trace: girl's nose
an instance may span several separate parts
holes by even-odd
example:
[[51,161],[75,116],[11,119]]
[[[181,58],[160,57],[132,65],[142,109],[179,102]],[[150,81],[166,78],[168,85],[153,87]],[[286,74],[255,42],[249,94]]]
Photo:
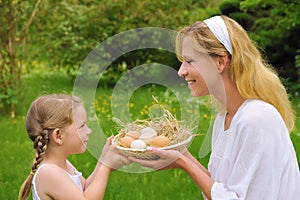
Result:
[[87,126],[88,131],[87,129],[87,135],[90,135],[92,132],[92,130],[88,127]]
[[188,71],[187,70],[184,66],[184,63],[182,63],[178,71],[178,75],[181,77],[184,77],[188,75]]

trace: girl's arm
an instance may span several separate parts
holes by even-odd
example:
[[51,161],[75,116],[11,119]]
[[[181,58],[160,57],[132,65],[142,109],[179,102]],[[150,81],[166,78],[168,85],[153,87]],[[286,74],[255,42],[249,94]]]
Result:
[[94,170],[87,179],[84,180],[84,189],[88,187],[94,179],[95,175],[96,175],[98,170],[102,164],[98,161],[95,168],[94,169]]
[[125,157],[115,152],[115,147],[111,145],[114,136],[110,136],[106,141],[106,142],[105,146],[104,146],[100,157],[93,172],[92,173],[85,182],[85,187],[83,188],[87,189],[95,179],[99,179],[98,174],[103,174],[105,180],[106,177],[108,179],[109,173],[113,170],[118,169],[124,165],[128,165],[132,162]]
[[65,171],[55,165],[49,164],[42,168],[39,173],[37,179],[38,182],[37,185],[42,188],[36,188],[39,192],[41,199],[57,199],[55,200],[64,199],[82,200],[89,199],[103,199],[106,189],[109,177],[112,170],[117,169],[121,167],[130,163],[128,159],[115,152],[114,148],[111,144],[109,139],[108,139],[102,153],[100,161],[97,164],[93,172],[87,180],[82,179],[83,185],[83,192],[78,188]]
[[89,199],[103,199],[103,198],[105,194],[106,188],[111,170],[111,168],[104,165],[102,165],[98,163],[97,166],[99,167],[95,167],[98,169],[93,174],[92,178],[91,175],[86,181],[86,186],[84,190],[84,193],[88,200]]

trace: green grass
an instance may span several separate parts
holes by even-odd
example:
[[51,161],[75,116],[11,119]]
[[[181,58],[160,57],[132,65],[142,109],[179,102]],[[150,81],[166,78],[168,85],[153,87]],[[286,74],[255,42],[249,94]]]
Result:
[[[39,73],[24,77],[23,88],[22,90],[24,98],[20,101],[17,107],[18,110],[16,119],[12,119],[5,117],[0,117],[0,126],[1,132],[0,147],[0,199],[16,199],[18,194],[19,187],[30,172],[30,168],[34,157],[34,152],[32,147],[32,143],[28,138],[25,131],[25,116],[31,101],[41,94],[60,92],[71,93],[73,86],[72,79],[61,73],[54,72],[50,73]],[[202,199],[201,192],[183,170],[169,170],[164,171],[141,173],[129,173],[121,171],[116,171],[111,174],[105,196],[106,200],[117,199],[123,200],[132,199],[146,200],[163,199],[174,199],[191,200]],[[147,110],[153,103],[151,95],[154,94],[164,106],[172,111],[177,117],[183,112],[178,109],[179,105],[174,95],[170,92],[158,86],[154,87],[145,86],[134,92],[130,100],[130,116],[133,118],[147,118]],[[112,113],[110,106],[112,93],[111,89],[100,88],[97,92],[94,104],[100,125],[106,135],[117,132],[116,125],[111,119]],[[70,158],[71,162],[87,177],[92,171],[97,161],[95,154],[88,151],[80,155],[72,155]],[[211,112],[200,102],[197,103],[201,103],[198,133],[205,133],[209,125]],[[300,137],[295,135],[300,132],[299,117],[297,119],[296,130],[292,135],[292,140],[296,149],[298,160],[300,162]],[[194,156],[198,158],[199,149],[203,141],[204,136],[195,137],[189,149]],[[190,112],[191,117],[198,108],[190,104],[185,112]],[[207,165],[208,160],[208,156],[198,160],[203,164]],[[294,102],[295,107],[299,116],[299,102]],[[92,141],[98,143],[101,148],[102,141]],[[91,135],[96,135],[97,131]]]

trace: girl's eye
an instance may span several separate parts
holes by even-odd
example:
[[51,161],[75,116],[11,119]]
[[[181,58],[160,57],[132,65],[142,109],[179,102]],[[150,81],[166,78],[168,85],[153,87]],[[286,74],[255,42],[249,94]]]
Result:
[[85,123],[81,125],[80,128],[84,127],[85,125]]

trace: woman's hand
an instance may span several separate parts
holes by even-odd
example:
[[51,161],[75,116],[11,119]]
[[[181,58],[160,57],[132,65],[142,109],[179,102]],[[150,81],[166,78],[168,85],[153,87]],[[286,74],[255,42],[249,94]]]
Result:
[[129,165],[131,162],[128,158],[120,154],[116,151],[116,148],[113,144],[112,146],[112,141],[114,137],[115,136],[110,136],[106,141],[106,143],[104,147],[103,148],[100,158],[100,162],[104,165],[112,169],[114,169],[116,170],[120,168],[125,165]]
[[162,170],[176,168],[180,168],[179,161],[183,155],[183,154],[178,151],[174,150],[164,150],[151,147],[150,147],[146,150],[154,154],[159,156],[160,157],[156,160],[148,160],[138,159],[133,157],[129,157],[130,160],[134,162],[138,163],[143,166],[157,170]]

